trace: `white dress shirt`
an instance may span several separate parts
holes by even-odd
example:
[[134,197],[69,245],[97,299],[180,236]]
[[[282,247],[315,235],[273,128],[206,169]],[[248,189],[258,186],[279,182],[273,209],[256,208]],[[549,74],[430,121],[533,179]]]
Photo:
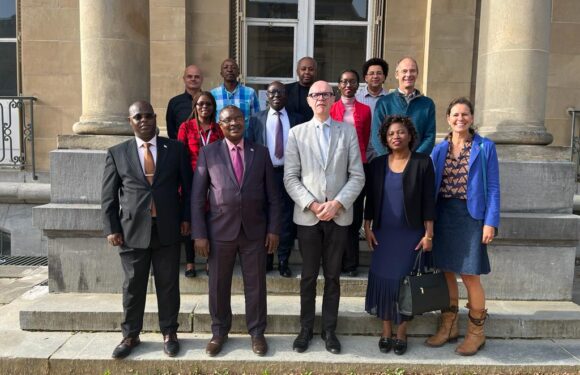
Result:
[[147,142],[144,141],[137,137],[136,136],[137,147],[140,163],[144,174],[145,174],[144,157],[146,150],[144,146],[145,143],[150,143],[149,147],[151,151],[155,165],[157,164],[157,136],[155,135],[152,139]]
[[[268,112],[266,124],[266,145],[269,151],[272,163],[276,167],[284,165],[284,156],[280,159],[276,158],[275,153],[276,139],[276,135],[278,116],[274,113],[276,112],[274,109],[270,108]],[[285,150],[288,138],[288,135],[290,127],[290,123],[287,111],[284,107],[280,112],[280,118],[282,122],[283,130],[283,149]]]
[[331,137],[330,128],[332,120],[329,116],[324,122],[319,122],[316,118],[312,118],[316,127],[318,137],[318,141],[320,148],[323,164],[326,165],[327,161]]

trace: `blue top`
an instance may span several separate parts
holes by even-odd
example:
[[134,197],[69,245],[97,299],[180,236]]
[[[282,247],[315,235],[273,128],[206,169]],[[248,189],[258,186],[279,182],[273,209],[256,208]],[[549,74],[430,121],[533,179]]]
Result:
[[214,97],[216,101],[216,122],[219,123],[219,113],[226,105],[233,105],[239,108],[244,116],[245,122],[245,128],[247,129],[249,125],[249,118],[254,114],[260,112],[260,107],[258,98],[254,89],[238,83],[233,92],[229,92],[225,87],[224,84],[211,90],[211,93]]
[[412,99],[408,105],[406,100],[397,89],[379,99],[374,110],[371,132],[371,143],[378,156],[386,154],[387,150],[382,144],[378,134],[381,124],[387,115],[401,115],[410,117],[417,131],[418,137],[416,147],[414,151],[426,154],[429,154],[432,150],[435,142],[436,124],[434,102],[429,98],[420,94]]
[[[473,139],[469,161],[469,169],[467,183],[467,208],[470,215],[475,219],[484,221],[484,225],[492,226],[498,228],[500,219],[500,190],[499,167],[495,144],[490,140],[475,134]],[[449,141],[445,140],[435,146],[431,155],[435,169],[435,191],[438,192],[442,181],[442,177],[449,145]],[[481,147],[482,145],[484,150],[486,171],[483,171]],[[485,179],[487,187],[483,187]],[[486,178],[484,179],[483,173],[486,173]]]

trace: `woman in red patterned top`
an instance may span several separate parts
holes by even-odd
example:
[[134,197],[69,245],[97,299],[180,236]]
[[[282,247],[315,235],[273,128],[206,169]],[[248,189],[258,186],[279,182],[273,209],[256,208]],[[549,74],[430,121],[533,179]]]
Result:
[[[223,134],[219,126],[215,121],[216,115],[216,103],[215,99],[211,93],[207,91],[202,91],[194,97],[192,102],[193,108],[192,112],[188,120],[181,124],[178,131],[177,140],[186,144],[190,154],[192,170],[195,170],[200,149],[204,146],[220,139],[224,138]],[[196,277],[193,247],[186,246],[186,264],[185,277]]]

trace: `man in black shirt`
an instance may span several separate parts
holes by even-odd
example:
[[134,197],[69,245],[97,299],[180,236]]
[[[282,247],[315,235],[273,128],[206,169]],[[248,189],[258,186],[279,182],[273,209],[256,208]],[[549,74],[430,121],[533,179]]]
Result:
[[192,112],[192,100],[195,95],[200,92],[203,81],[203,76],[201,71],[196,65],[188,65],[184,72],[183,79],[185,86],[185,92],[170,99],[167,107],[166,118],[166,126],[169,139],[176,139],[177,137],[179,126],[189,117]]
[[286,84],[285,87],[288,99],[286,108],[289,112],[300,113],[305,121],[309,121],[313,116],[313,112],[306,100],[311,85],[315,82],[317,73],[317,62],[311,57],[302,57],[297,64],[297,69],[298,81],[290,84]]

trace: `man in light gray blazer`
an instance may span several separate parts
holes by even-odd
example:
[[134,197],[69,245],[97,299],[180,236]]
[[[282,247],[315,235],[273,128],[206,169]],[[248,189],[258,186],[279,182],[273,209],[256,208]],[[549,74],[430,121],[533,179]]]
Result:
[[341,350],[341,345],[335,334],[340,296],[340,279],[342,257],[348,242],[348,226],[352,223],[353,215],[352,206],[363,187],[365,181],[356,131],[353,126],[332,120],[329,113],[334,95],[331,86],[325,81],[318,81],[311,86],[308,97],[308,103],[314,113],[313,119],[290,129],[285,155],[284,174],[284,183],[288,193],[295,203],[294,212],[294,221],[297,225],[297,235],[303,262],[300,286],[301,306],[301,330],[293,345],[294,351],[301,352],[306,350],[312,337],[315,314],[316,284],[321,261],[325,280],[322,313],[322,338],[326,343],[326,350],[337,355]]

